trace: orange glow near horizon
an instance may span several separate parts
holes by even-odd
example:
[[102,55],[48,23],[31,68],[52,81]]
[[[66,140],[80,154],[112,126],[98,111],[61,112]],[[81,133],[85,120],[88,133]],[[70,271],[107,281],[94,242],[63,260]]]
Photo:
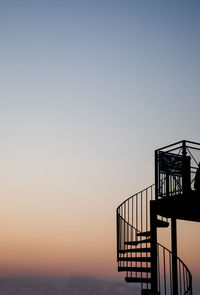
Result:
[[[43,202],[44,200],[32,201],[31,206],[24,201],[22,209],[22,202],[11,202],[9,196],[4,201],[4,205],[1,209],[1,218],[0,231],[1,235],[0,256],[0,273],[3,276],[59,276],[63,277],[76,274],[81,275],[88,275],[103,277],[117,277],[116,265],[115,232],[110,232],[110,228],[101,223],[99,215],[89,214],[90,209],[84,212],[78,208],[77,215],[73,216],[68,208],[58,208],[56,204],[52,205],[51,201],[48,202],[49,207],[45,208],[44,205],[38,206],[37,201]],[[110,218],[104,221],[110,223]],[[115,220],[113,216],[113,224]]]
[[[4,277],[17,276],[46,276],[65,277],[73,275],[91,276],[98,277],[122,278],[121,274],[117,274],[116,253],[115,220],[115,212],[114,207],[104,222],[101,219],[103,212],[96,212],[96,214],[89,214],[89,210],[85,214],[80,210],[78,215],[74,217],[69,214],[65,217],[61,208],[52,207],[45,210],[44,207],[35,207],[33,202],[31,207],[26,205],[27,207],[20,211],[20,207],[16,204],[7,211],[1,209],[1,220],[3,221],[0,225],[1,238],[0,253],[0,276]],[[194,276],[198,277],[199,271],[200,259],[198,256],[198,252],[200,241],[196,233],[199,231],[199,223],[178,221],[178,254],[192,272]],[[170,249],[170,229],[158,229],[158,235],[159,241]],[[10,206],[9,198],[4,201],[4,205]],[[195,243],[191,242],[195,239]]]

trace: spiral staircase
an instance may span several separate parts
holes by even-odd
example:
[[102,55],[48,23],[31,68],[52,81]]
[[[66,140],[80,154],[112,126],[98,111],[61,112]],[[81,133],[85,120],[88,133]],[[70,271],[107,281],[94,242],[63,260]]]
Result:
[[[200,213],[198,209],[200,205],[200,179],[198,179],[200,158],[200,144],[184,140],[155,151],[155,183],[124,201],[117,209],[117,259],[119,272],[125,272],[125,281],[129,283],[134,283],[141,284],[141,289],[142,295],[151,295],[155,294],[164,295],[192,295],[192,276],[188,268],[184,263],[177,255],[177,230],[176,223],[177,219],[183,220],[200,222]],[[158,228],[167,229],[171,231],[171,249],[169,250],[158,242]]]

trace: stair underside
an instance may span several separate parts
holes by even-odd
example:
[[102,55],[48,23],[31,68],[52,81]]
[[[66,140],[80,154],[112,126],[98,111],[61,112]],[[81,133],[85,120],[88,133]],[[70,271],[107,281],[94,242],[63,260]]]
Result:
[[151,252],[151,248],[135,248],[133,249],[129,249],[119,250],[119,253],[123,254],[128,253],[149,253]]
[[150,273],[151,271],[151,267],[118,267],[118,271],[121,272],[125,271],[136,272],[141,272]]
[[149,231],[145,231],[147,232],[141,232],[136,235],[138,236],[142,236],[147,237],[151,235],[151,232]]
[[128,245],[129,245],[132,246],[130,245],[135,246],[133,245],[137,246],[139,244],[146,243],[150,243],[151,241],[150,237],[149,239],[134,241],[127,241],[123,244]]
[[148,289],[142,289],[142,295],[160,295],[160,293],[159,292],[155,292]]
[[194,191],[190,191],[187,196],[182,195],[182,194],[174,196],[167,197],[160,199],[157,201],[152,201],[156,203],[156,208],[157,214],[163,216],[167,218],[174,218],[184,220],[200,222],[200,192]]
[[165,221],[158,219],[157,219],[156,223],[156,227],[161,228],[167,228],[169,225],[169,223]]
[[119,257],[118,260],[121,261],[126,261],[130,262],[134,261],[139,262],[151,262],[151,257]]
[[125,277],[125,281],[128,283],[151,283],[151,279],[149,278],[139,278]]

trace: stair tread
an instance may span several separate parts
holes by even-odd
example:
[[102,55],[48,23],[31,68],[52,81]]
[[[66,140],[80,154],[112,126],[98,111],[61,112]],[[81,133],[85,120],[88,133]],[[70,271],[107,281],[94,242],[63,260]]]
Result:
[[149,231],[144,231],[146,232],[141,232],[136,235],[139,236],[143,236],[147,237],[151,235],[151,232]]
[[137,272],[151,272],[151,267],[118,267],[118,271],[120,272],[124,271]]
[[150,237],[149,239],[142,240],[136,241],[127,241],[126,240],[125,245],[137,245],[143,243],[150,243],[151,241]]
[[118,260],[121,261],[131,261],[146,262],[151,262],[151,257],[119,257]]
[[129,249],[119,250],[119,253],[123,254],[128,253],[139,253],[137,252],[141,253],[142,252],[146,253],[151,252],[151,248],[135,248],[133,249]]
[[149,278],[139,278],[129,277],[125,277],[125,281],[128,283],[135,283],[133,282],[137,283],[141,283],[139,282],[146,283],[151,283],[151,279]]
[[156,222],[156,226],[159,227],[168,227],[169,226],[169,222],[164,221],[159,219],[157,219]]
[[142,289],[142,295],[160,295],[160,292],[156,292],[152,291],[149,289]]

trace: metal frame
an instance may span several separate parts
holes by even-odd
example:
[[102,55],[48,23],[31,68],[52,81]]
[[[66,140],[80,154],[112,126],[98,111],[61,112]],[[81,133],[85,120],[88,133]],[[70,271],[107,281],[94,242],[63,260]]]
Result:
[[[190,190],[194,190],[194,179],[200,160],[200,144],[195,142],[183,140],[167,146],[160,148],[155,151],[155,184],[156,200],[163,197],[176,195],[181,194],[186,195]],[[182,158],[182,163],[183,167],[182,169],[182,173],[176,174],[176,172],[169,174],[160,172],[160,161],[162,160],[163,154],[174,156],[180,159]]]

